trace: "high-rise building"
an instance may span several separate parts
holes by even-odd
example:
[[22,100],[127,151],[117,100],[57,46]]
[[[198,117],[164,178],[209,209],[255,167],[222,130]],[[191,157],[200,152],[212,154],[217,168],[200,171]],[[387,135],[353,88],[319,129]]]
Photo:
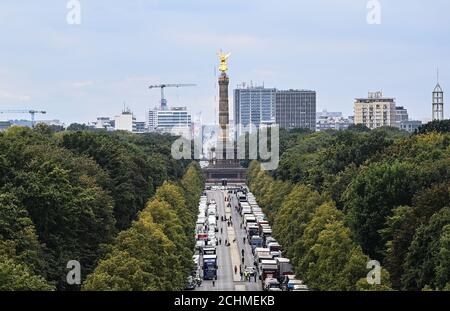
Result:
[[117,116],[115,116],[115,130],[121,130],[131,132],[133,131],[133,122],[136,120],[132,113],[129,109],[124,109],[121,115]]
[[263,86],[255,87],[243,84],[238,86],[238,88],[234,90],[234,122],[237,136],[240,136],[246,132],[250,132],[253,128],[257,129],[262,125],[269,125],[275,123],[275,103],[276,97],[275,95],[277,90],[274,88],[264,88]]
[[316,124],[316,92],[309,90],[285,90],[285,91],[276,91],[276,123],[282,128],[288,129],[299,128],[306,128],[314,131]]
[[396,106],[396,126],[399,127],[401,123],[409,120],[408,110],[402,106]]
[[371,129],[386,126],[395,126],[396,122],[396,106],[394,98],[384,98],[382,92],[369,92],[368,97],[366,98],[356,98],[354,105],[355,118],[354,123],[357,124],[362,124],[366,126]]
[[329,112],[325,110],[321,112],[316,113],[316,131],[333,130],[344,130],[348,128],[353,122],[348,118],[344,118],[342,112]]
[[175,135],[181,135],[187,137],[189,137],[191,133],[192,125],[191,115],[187,111],[186,107],[172,107],[168,110],[162,110],[154,109],[149,111],[148,116],[147,124],[150,131],[154,131],[166,133],[171,133]]
[[444,120],[444,97],[443,99],[444,94],[438,80],[437,85],[436,85],[432,94],[432,119],[435,120]]

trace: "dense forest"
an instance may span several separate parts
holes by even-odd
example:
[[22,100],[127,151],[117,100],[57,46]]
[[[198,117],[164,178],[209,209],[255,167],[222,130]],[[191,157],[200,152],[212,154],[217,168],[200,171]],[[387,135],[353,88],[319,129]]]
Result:
[[[257,160],[250,164],[248,176],[249,186],[273,222],[274,235],[284,246],[286,254],[293,262],[296,274],[316,290],[450,290],[450,142],[449,121],[431,122],[412,135],[393,128],[382,128],[371,131],[364,127],[356,126],[341,132],[329,131],[313,133],[300,130],[281,133],[280,140],[281,157],[279,168],[272,172],[262,171]],[[366,267],[369,260],[378,260],[382,266],[381,285],[367,285],[366,276],[369,271]]]
[[[171,159],[170,152],[174,136],[154,134],[136,135],[120,132],[61,131],[57,133],[45,125],[39,125],[34,129],[14,127],[0,133],[0,290],[79,290],[80,286],[66,285],[67,261],[76,260],[80,262],[83,282],[89,274],[85,289],[179,289],[191,262],[193,215],[202,187],[202,180],[198,165]],[[183,268],[169,276],[167,268],[175,265]],[[116,269],[117,274],[109,275],[110,269]],[[142,246],[144,240],[149,241],[148,245]],[[99,279],[103,287],[99,288]]]

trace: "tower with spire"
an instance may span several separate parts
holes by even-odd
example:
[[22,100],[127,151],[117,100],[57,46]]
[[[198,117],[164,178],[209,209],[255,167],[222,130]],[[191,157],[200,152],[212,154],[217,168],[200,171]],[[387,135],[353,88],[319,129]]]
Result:
[[444,94],[442,89],[439,83],[439,71],[437,71],[437,85],[436,85],[432,94],[432,119],[435,120],[444,120],[444,105],[443,96]]

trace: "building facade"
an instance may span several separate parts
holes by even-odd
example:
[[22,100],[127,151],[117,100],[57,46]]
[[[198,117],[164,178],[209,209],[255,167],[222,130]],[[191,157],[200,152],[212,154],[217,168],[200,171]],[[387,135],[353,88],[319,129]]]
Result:
[[276,99],[275,103],[276,107],[276,124],[285,129],[304,128],[314,131],[316,124],[316,92],[309,90],[285,90],[285,91],[276,91]]
[[346,130],[352,124],[353,124],[351,120],[347,118],[342,117],[342,113],[341,116],[336,116],[320,115],[318,114],[316,121],[316,131],[333,130]]
[[237,137],[247,132],[251,132],[254,129],[258,129],[262,125],[269,125],[275,123],[275,103],[276,97],[275,95],[277,90],[274,88],[270,88],[247,86],[244,84],[234,90],[234,121]]
[[148,115],[147,124],[149,131],[153,131],[165,133],[171,133],[175,135],[181,135],[187,137],[191,136],[192,124],[191,116],[187,111],[186,107],[173,107],[168,110],[162,110],[154,109],[149,111]]
[[387,126],[395,126],[397,117],[395,99],[393,98],[384,98],[382,92],[369,92],[368,97],[366,98],[356,98],[354,105],[354,124],[362,124],[366,126],[371,129]]
[[399,128],[401,123],[409,120],[409,117],[408,110],[402,106],[397,106],[396,109],[396,124]]
[[399,127],[402,130],[406,131],[410,133],[413,133],[422,126],[422,121],[414,120],[408,120],[404,121],[401,121]]

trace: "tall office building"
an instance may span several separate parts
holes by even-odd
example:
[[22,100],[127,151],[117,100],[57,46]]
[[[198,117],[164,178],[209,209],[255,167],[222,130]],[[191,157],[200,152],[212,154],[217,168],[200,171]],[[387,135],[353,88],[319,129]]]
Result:
[[253,127],[257,129],[262,125],[269,125],[275,123],[275,103],[276,97],[275,95],[277,90],[274,88],[270,88],[247,86],[244,83],[234,90],[234,121],[236,134],[238,136],[251,131]]
[[402,106],[396,106],[396,126],[399,127],[401,123],[409,120],[408,110]]
[[435,120],[444,120],[444,102],[443,98],[444,94],[442,89],[438,81],[436,86],[432,94],[432,119]]
[[396,106],[394,98],[384,98],[382,92],[369,92],[368,97],[366,98],[356,98],[354,105],[355,118],[354,123],[357,124],[362,124],[366,126],[371,129],[386,126],[396,126]]
[[191,116],[187,111],[186,107],[172,107],[168,110],[162,110],[154,109],[149,111],[148,116],[147,124],[148,124],[149,131],[154,131],[166,133],[171,133],[177,135],[181,135],[187,137],[191,134],[192,125]]
[[133,124],[136,120],[132,113],[129,109],[124,109],[124,110],[121,115],[115,117],[114,121],[115,125],[115,130],[121,130],[131,132],[133,131]]
[[288,129],[299,128],[306,128],[314,131],[316,124],[316,92],[309,90],[285,90],[285,91],[276,91],[276,123],[282,128]]

